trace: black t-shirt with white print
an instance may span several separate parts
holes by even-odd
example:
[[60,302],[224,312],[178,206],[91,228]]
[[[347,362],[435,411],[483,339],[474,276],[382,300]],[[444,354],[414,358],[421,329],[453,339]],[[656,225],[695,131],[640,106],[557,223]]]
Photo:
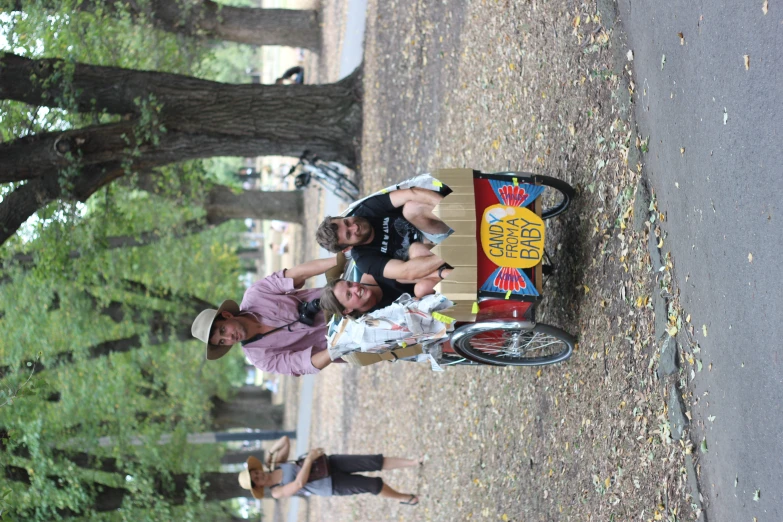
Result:
[[351,215],[366,218],[374,230],[374,237],[371,243],[351,248],[351,254],[361,272],[371,274],[378,280],[383,277],[383,270],[390,259],[408,260],[408,249],[413,242],[419,242],[423,240],[423,236],[419,230],[403,217],[401,208],[394,207],[391,201],[389,193],[370,198],[357,207]]

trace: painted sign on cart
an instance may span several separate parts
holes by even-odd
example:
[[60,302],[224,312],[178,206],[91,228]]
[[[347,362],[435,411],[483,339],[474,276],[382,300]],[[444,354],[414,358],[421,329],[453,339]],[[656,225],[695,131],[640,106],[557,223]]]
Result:
[[545,229],[543,220],[534,212],[528,208],[544,190],[542,186],[508,180],[481,180],[488,183],[497,199],[497,203],[486,206],[481,219],[480,232],[481,247],[486,259],[496,267],[480,288],[485,291],[522,295],[539,295],[525,270],[537,266],[541,261],[544,251]]
[[538,264],[541,260],[543,254],[544,240],[544,224],[541,218],[527,208],[523,208],[498,204],[485,209],[481,225],[481,241],[484,252],[490,260],[500,267],[521,268],[529,268]]

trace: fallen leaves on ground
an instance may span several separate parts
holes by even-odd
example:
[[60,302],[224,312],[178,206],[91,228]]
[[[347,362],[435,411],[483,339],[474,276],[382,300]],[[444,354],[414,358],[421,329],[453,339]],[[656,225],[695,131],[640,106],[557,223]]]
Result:
[[466,166],[491,171],[511,170],[543,172],[573,184],[580,198],[566,214],[547,222],[547,235],[558,271],[548,280],[544,300],[537,310],[537,321],[558,326],[579,336],[579,348],[567,363],[541,368],[453,367],[440,374],[410,363],[380,364],[358,369],[339,364],[316,379],[312,443],[338,452],[380,452],[401,457],[427,453],[427,464],[422,469],[383,473],[393,488],[419,492],[422,504],[415,510],[363,497],[311,499],[314,520],[563,520],[648,520],[654,510],[665,520],[691,516],[682,460],[692,446],[673,444],[656,371],[658,357],[650,298],[670,276],[673,264],[666,258],[662,272],[653,273],[646,238],[663,216],[654,208],[640,218],[642,229],[636,229],[634,212],[642,165],[628,162],[629,151],[636,147],[633,127],[618,105],[632,90],[631,75],[612,69],[612,34],[603,28],[595,1],[577,5],[561,0],[538,10],[523,2],[448,4],[432,1],[411,3],[368,1],[364,76],[363,190],[367,193],[432,168]]

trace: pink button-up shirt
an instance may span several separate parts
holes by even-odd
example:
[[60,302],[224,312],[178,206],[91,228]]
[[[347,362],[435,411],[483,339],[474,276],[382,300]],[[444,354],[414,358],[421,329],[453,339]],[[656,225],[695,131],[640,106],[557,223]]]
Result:
[[[311,364],[311,355],[326,349],[326,327],[323,313],[318,313],[312,327],[296,322],[285,328],[265,336],[261,339],[244,345],[243,350],[248,359],[258,368],[264,371],[280,374],[295,375],[314,374],[320,371]],[[240,306],[241,313],[251,315],[264,324],[274,328],[287,325],[298,318],[298,303],[320,298],[323,288],[295,290],[293,278],[284,277],[284,271],[278,271],[252,285],[245,293]]]

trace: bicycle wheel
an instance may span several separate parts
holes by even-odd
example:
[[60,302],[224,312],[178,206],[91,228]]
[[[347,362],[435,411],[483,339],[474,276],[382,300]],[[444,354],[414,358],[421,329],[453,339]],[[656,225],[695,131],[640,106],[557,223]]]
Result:
[[340,187],[334,190],[335,195],[336,195],[344,201],[348,203],[355,202],[356,198],[346,191],[344,187]]
[[348,177],[344,176],[341,179],[341,187],[344,191],[352,196],[353,200],[357,199],[360,193],[359,187],[351,180]]
[[360,192],[358,186],[349,179],[346,175],[332,167],[322,163],[318,165],[318,167],[324,175],[335,183],[339,187],[352,197],[351,201],[354,201],[358,196]]
[[309,184],[311,179],[308,173],[303,173],[296,176],[294,183],[297,189],[302,189],[306,188]]
[[339,187],[339,182],[333,178],[320,173],[316,175],[316,179],[321,186],[330,191],[335,192]]
[[477,366],[482,365],[482,363],[469,359],[461,355],[454,353],[443,353],[437,363],[442,366],[455,366],[462,365]]
[[552,326],[524,321],[506,321],[473,323],[461,327],[451,335],[451,347],[459,354],[469,359],[486,364],[516,366],[537,366],[553,364],[566,360],[572,355],[576,339],[562,330]]
[[491,174],[485,175],[488,179],[506,177],[519,177],[532,178],[533,183],[540,184],[549,188],[541,195],[542,211],[542,219],[546,220],[554,217],[560,214],[566,210],[570,204],[571,200],[575,195],[575,191],[568,183],[553,177],[522,172],[500,172]]

